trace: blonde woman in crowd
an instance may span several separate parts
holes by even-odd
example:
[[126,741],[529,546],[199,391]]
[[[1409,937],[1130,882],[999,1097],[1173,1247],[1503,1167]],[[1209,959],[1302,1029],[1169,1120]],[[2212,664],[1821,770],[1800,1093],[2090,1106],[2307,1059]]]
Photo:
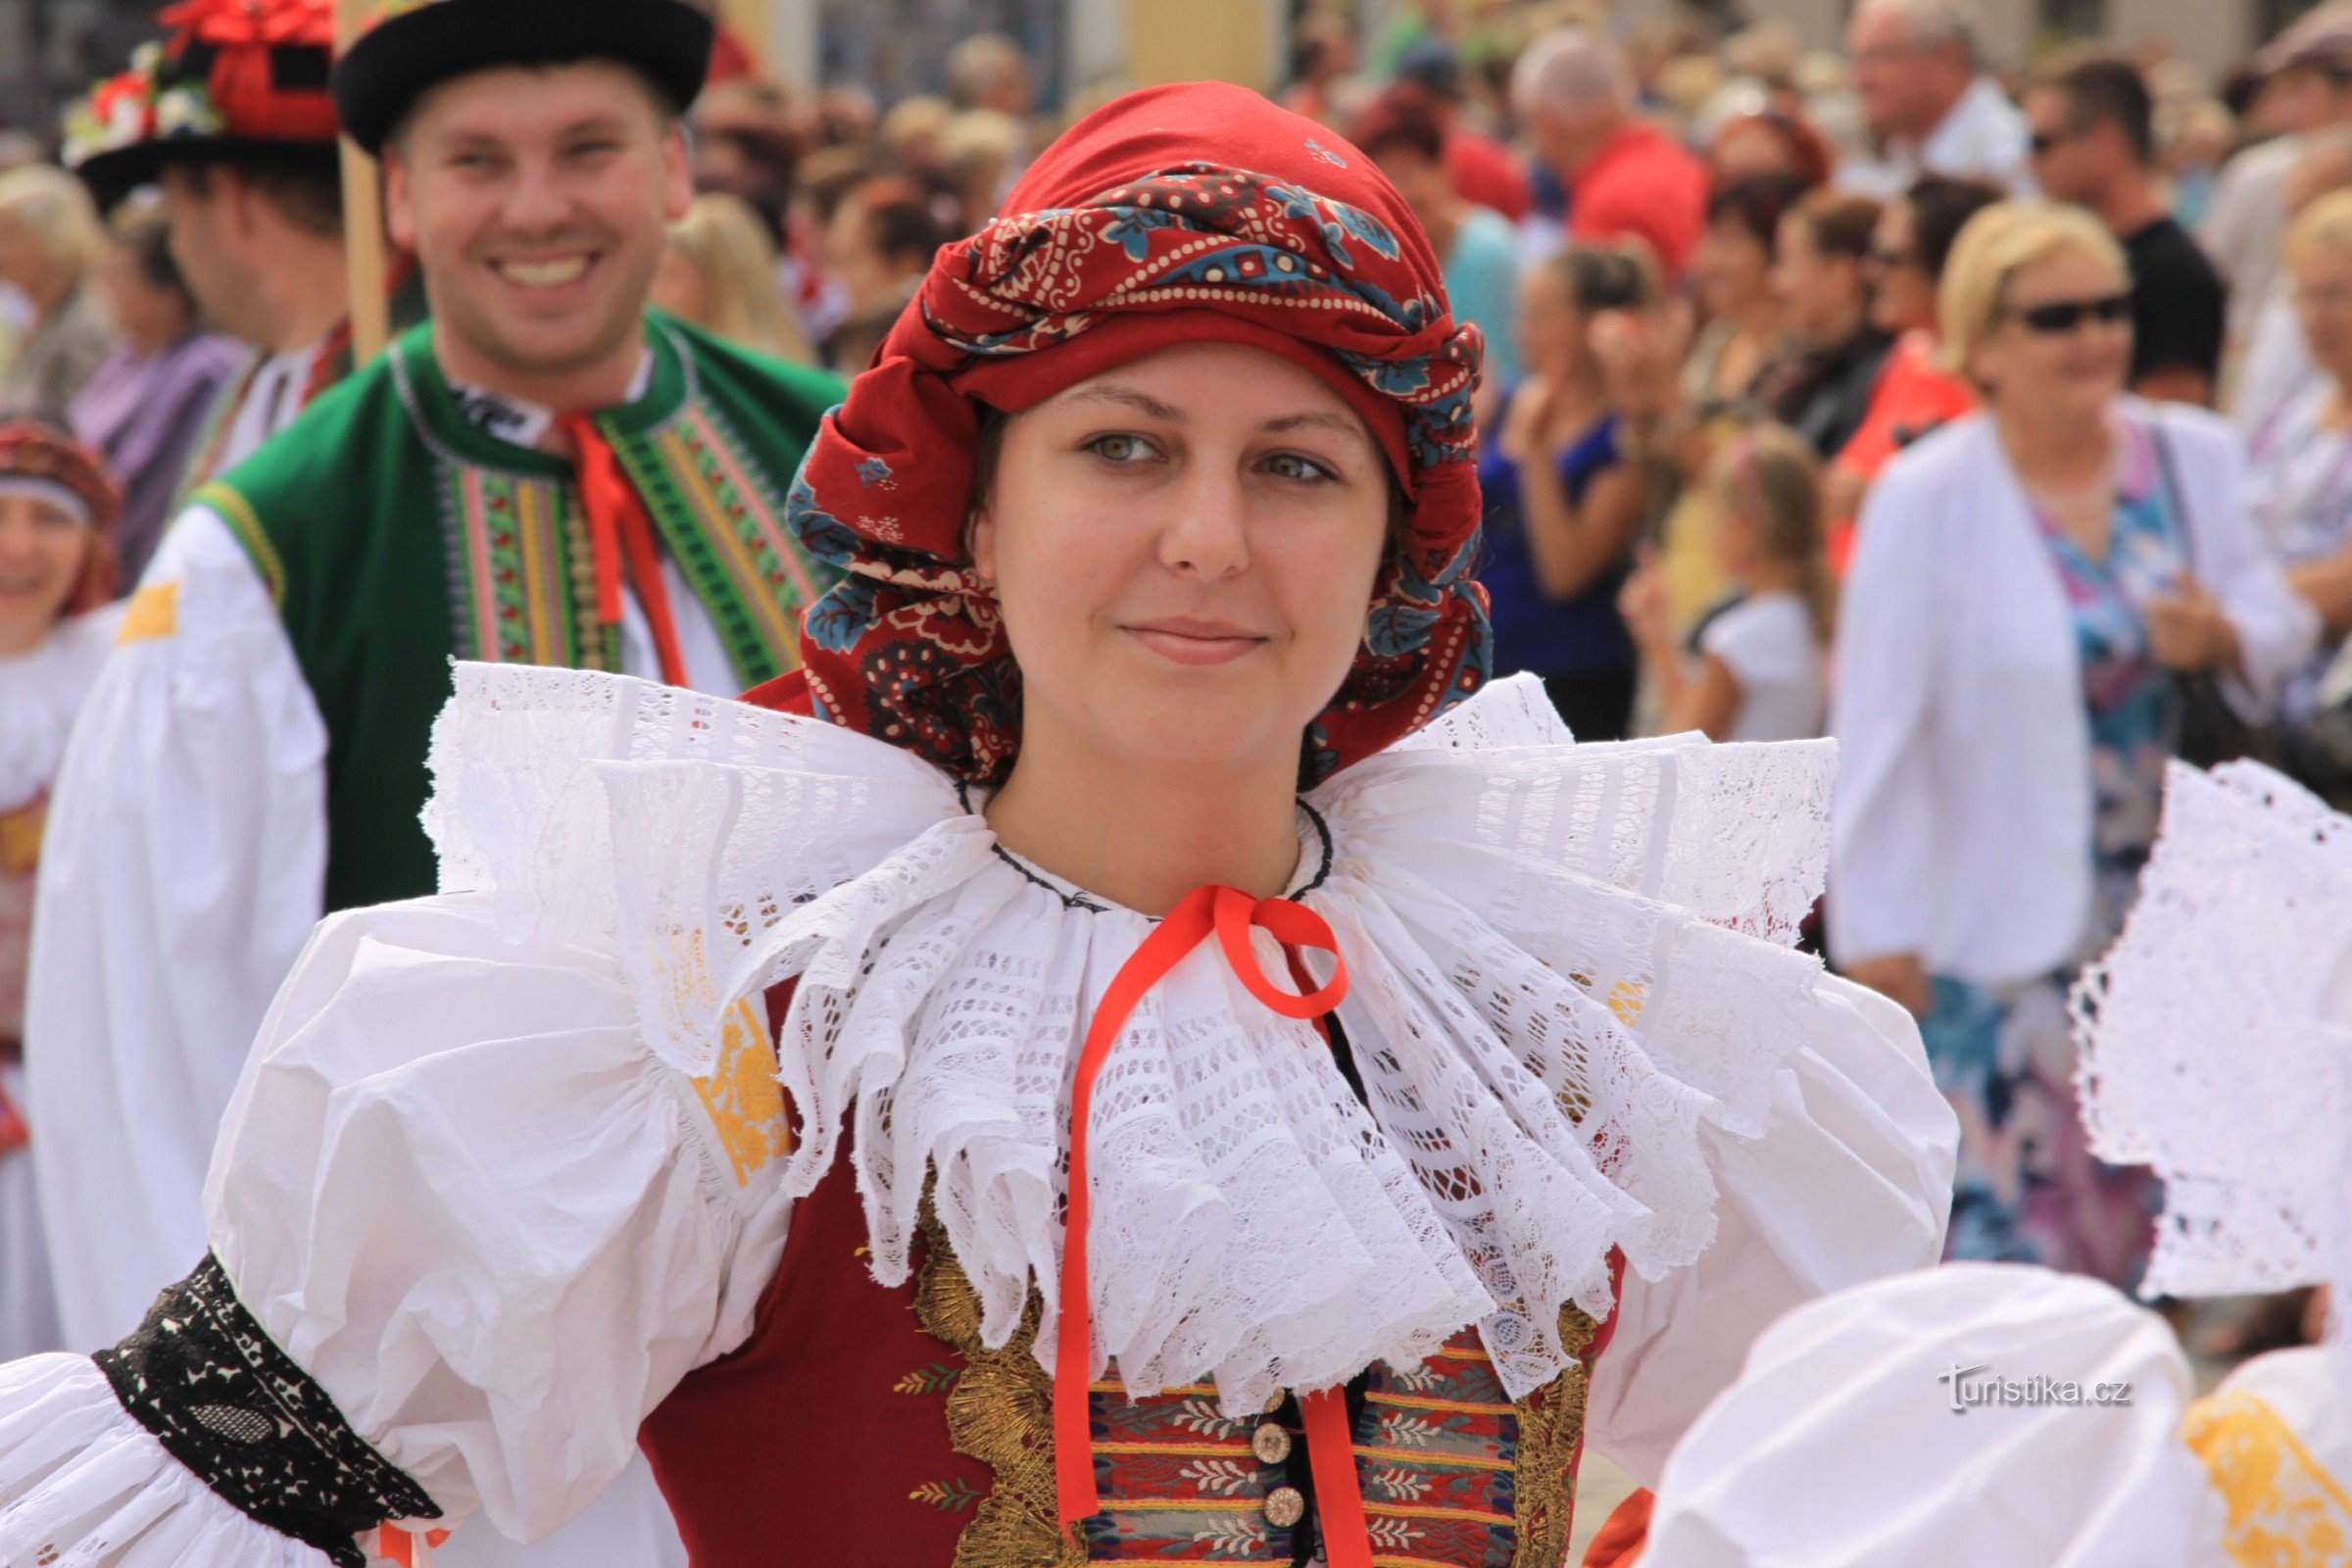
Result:
[[2288,589],[2248,521],[2243,449],[2230,426],[2204,412],[2125,398],[2132,343],[2129,275],[2118,244],[2092,216],[2051,204],[2002,202],[1972,219],[1956,245],[1938,292],[1945,363],[1974,382],[1984,406],[1894,458],[1870,493],[1839,622],[1833,727],[1844,750],[1834,809],[1829,936],[1841,967],[1920,1013],[1932,1065],[1964,1129],[1947,1253],[1962,1258],[2036,1262],[2128,1285],[2140,1273],[2151,1239],[2148,1176],[2094,1160],[2078,1124],[2065,995],[2081,964],[2116,938],[2155,833],[2164,766],[2180,721],[2182,675],[2208,674],[2231,697],[2268,699],[2309,655],[2313,617]]
[[1818,737],[1826,719],[1826,651],[1835,612],[1836,586],[1825,557],[1820,465],[1805,442],[1784,427],[1763,423],[1735,435],[1718,451],[1707,476],[1716,563],[1735,596],[1703,620],[1685,648],[1659,561],[1650,554],[1621,594],[1621,610],[1641,656],[1644,676],[1657,693],[1662,733],[1703,732],[1712,739],[1737,742],[1788,741]]
[[0,417],[40,416],[59,419],[115,345],[114,326],[92,289],[108,241],[92,199],[79,179],[54,167],[32,166],[0,173],[0,282],[18,290],[31,306],[32,321],[0,373]]
[[672,225],[652,292],[653,304],[734,344],[798,364],[814,364],[813,351],[784,295],[778,271],[776,248],[754,209],[739,197],[721,193],[697,195],[685,217]]

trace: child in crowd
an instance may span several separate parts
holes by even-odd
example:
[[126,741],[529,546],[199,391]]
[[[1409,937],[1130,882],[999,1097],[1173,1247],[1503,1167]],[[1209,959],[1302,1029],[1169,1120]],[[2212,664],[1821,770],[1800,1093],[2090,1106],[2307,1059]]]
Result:
[[1707,471],[1718,519],[1713,541],[1724,576],[1737,587],[1734,596],[1702,619],[1686,646],[1677,635],[1664,577],[1654,557],[1647,557],[1622,593],[1621,608],[1656,698],[1661,732],[1702,731],[1717,741],[1783,741],[1819,736],[1826,718],[1826,652],[1834,610],[1834,584],[1824,554],[1819,465],[1807,444],[1786,427],[1763,423],[1726,441]]

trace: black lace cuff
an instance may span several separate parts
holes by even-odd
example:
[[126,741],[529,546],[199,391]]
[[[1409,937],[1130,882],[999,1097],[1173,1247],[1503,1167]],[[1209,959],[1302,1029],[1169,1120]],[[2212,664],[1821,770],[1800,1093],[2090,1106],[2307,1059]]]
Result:
[[258,1523],[323,1552],[340,1568],[365,1568],[366,1558],[356,1543],[361,1533],[397,1519],[441,1517],[427,1494],[354,1432],[324,1390],[275,1345],[240,1302],[218,1259],[210,1254],[191,1276],[161,1294],[139,1330],[117,1347],[93,1356],[124,1409],[213,1492]]

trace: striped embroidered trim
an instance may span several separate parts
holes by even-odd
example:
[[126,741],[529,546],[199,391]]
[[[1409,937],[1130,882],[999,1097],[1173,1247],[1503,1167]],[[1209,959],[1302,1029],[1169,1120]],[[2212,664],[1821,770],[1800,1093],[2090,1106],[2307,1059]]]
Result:
[[200,487],[191,498],[190,505],[204,505],[220,515],[248,554],[263,578],[273,606],[283,610],[286,592],[286,573],[281,560],[247,498],[223,482],[214,481]]

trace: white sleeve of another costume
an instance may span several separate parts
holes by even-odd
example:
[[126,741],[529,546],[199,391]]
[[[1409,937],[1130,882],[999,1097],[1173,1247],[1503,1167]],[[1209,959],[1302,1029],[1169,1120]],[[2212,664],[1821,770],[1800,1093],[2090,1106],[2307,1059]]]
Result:
[[1612,1337],[1593,1367],[1587,1443],[1645,1485],[1655,1487],[1669,1452],[1708,1402],[1737,1379],[1751,1345],[1783,1313],[1803,1302],[1872,1279],[1935,1264],[1941,1253],[1958,1136],[1957,1120],[1932,1080],[1913,1018],[1895,1003],[1844,981],[1827,976],[1820,983],[1831,1020],[1782,1073],[1768,1126],[1755,1140],[1704,1127],[1718,1192],[1717,1235],[1695,1261],[1653,1282],[1626,1275]]
[[78,720],[54,793],[41,861],[27,1002],[28,1113],[68,1344],[84,1349],[111,1343],[133,1329],[160,1289],[185,1275],[205,1254],[200,1192],[220,1119],[269,1004],[320,914],[325,858],[324,728],[264,583],[220,517],[197,506],[174,521]]

